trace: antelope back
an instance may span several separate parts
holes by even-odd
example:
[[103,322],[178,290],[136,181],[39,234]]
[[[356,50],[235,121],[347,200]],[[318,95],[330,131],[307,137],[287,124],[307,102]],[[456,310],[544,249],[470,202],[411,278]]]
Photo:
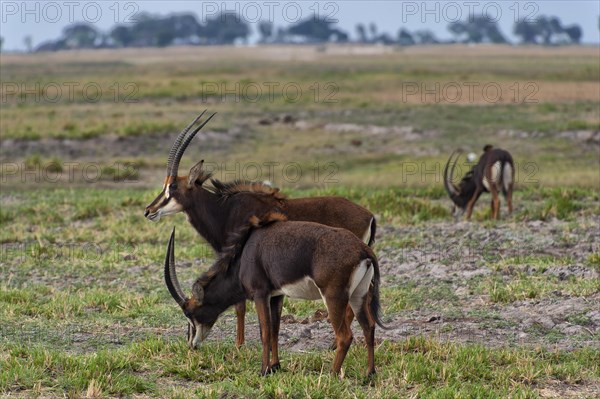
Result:
[[367,252],[372,253],[367,245],[346,229],[334,228],[320,224],[309,222],[288,221],[283,223],[277,223],[254,231],[244,247],[240,260],[240,280],[245,289],[250,291],[271,290],[278,290],[307,278],[311,278],[318,287],[325,287],[331,284],[347,286],[353,270],[357,267]]
[[373,214],[365,208],[342,197],[328,196],[326,197],[313,197],[287,200],[284,208],[289,220],[314,222],[334,227],[347,229],[360,239],[366,242],[372,242],[374,238],[375,228],[375,219]]

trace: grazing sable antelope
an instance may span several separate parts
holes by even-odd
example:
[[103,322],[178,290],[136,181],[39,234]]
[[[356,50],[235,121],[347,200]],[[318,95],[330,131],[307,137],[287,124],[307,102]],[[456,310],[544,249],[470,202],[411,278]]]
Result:
[[[458,187],[452,182],[454,170],[460,154],[458,150],[452,153],[444,169],[444,184],[447,191],[454,204],[453,213],[456,220],[467,210],[466,218],[470,219],[475,204],[482,192],[490,192],[492,196],[491,206],[493,219],[498,219],[500,204],[497,192],[501,191],[507,201],[508,213],[512,213],[512,196],[514,181],[514,163],[510,153],[502,149],[497,149],[490,145],[486,145],[483,153],[478,162],[462,179]],[[457,155],[450,169],[450,175],[448,175],[450,164],[455,154]]]
[[265,375],[280,368],[278,353],[278,336],[284,295],[294,298],[313,300],[321,299],[325,302],[336,338],[336,356],[332,367],[334,373],[338,374],[353,339],[350,323],[354,314],[361,326],[365,337],[368,355],[368,376],[375,374],[374,353],[375,323],[384,328],[379,315],[379,270],[377,260],[370,247],[346,229],[336,228],[310,222],[286,221],[284,215],[269,212],[262,220],[253,216],[247,225],[239,229],[233,242],[218,261],[193,284],[191,298],[186,297],[181,289],[176,275],[174,255],[174,228],[170,238],[165,264],[165,281],[171,295],[182,309],[189,322],[188,343],[192,349],[205,339],[220,314],[232,305],[246,299],[254,300],[259,320],[262,346],[262,359],[261,374]]
[[[373,214],[366,209],[344,198],[332,196],[294,199],[288,199],[276,189],[263,184],[240,181],[225,183],[211,178],[212,188],[202,186],[212,175],[203,170],[201,161],[191,168],[188,176],[178,177],[179,163],[186,149],[194,137],[214,115],[212,115],[193,130],[189,132],[205,113],[204,111],[178,135],[169,153],[167,164],[167,176],[164,182],[163,189],[153,202],[145,208],[145,217],[156,222],[163,216],[184,212],[195,229],[211,246],[218,254],[223,251],[228,236],[238,228],[246,223],[253,214],[260,217],[274,209],[282,213],[290,220],[308,221],[346,229],[372,245],[375,238],[376,222]],[[237,327],[236,343],[238,347],[244,343],[244,321],[247,303],[243,300],[236,305]]]

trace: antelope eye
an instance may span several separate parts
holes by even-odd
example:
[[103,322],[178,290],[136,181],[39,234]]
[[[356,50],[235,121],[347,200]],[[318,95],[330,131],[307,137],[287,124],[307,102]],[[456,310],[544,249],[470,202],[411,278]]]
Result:
[[175,190],[177,188],[177,184],[173,182],[174,183],[170,183],[169,185],[169,189],[171,190]]

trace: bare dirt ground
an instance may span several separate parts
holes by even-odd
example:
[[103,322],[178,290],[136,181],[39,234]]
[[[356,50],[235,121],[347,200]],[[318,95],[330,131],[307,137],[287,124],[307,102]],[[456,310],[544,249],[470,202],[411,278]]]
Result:
[[[439,222],[400,227],[384,225],[379,228],[377,253],[380,263],[381,289],[413,287],[407,291],[406,305],[393,312],[388,310],[399,304],[382,300],[383,319],[389,330],[376,329],[377,340],[402,341],[408,337],[421,335],[448,342],[480,344],[489,347],[522,347],[570,350],[583,347],[600,348],[600,269],[589,262],[590,257],[600,253],[600,215],[571,221],[556,220],[515,223],[501,222],[492,227],[476,222]],[[327,350],[335,339],[323,304],[308,318],[284,312],[279,340],[281,346],[291,351]],[[104,330],[87,331],[85,326],[75,326],[66,333],[71,336],[74,351],[85,351],[98,345],[122,345],[148,335],[180,339],[185,335],[186,324],[182,318],[181,324],[163,328],[142,328],[123,325],[115,329],[114,325]],[[499,285],[506,286],[521,278],[531,277],[554,285],[545,291],[541,288],[535,297],[504,301],[493,301],[486,282],[493,275],[497,276]],[[208,341],[234,340],[235,335],[235,314],[229,310],[216,322]],[[252,345],[260,345],[257,317],[249,313],[246,326],[246,341]],[[595,290],[585,295],[573,291],[567,286],[574,278],[580,287],[582,280],[594,285]],[[198,261],[179,263],[181,269],[200,267]],[[363,341],[359,325],[354,321],[353,328],[357,342]],[[397,244],[397,240],[405,240],[408,244]]]
[[[68,139],[46,138],[38,140],[12,139],[0,140],[0,161],[8,161],[30,156],[35,154],[46,157],[57,157],[70,160],[81,159],[105,159],[107,154],[112,158],[117,158],[158,155],[163,156],[171,145],[176,135],[172,132],[167,132],[160,134],[133,136],[121,136],[114,134],[110,134],[88,139]],[[244,133],[242,127],[238,126],[223,132],[206,129],[194,139],[202,145],[204,149],[213,151],[225,148],[237,139]]]
[[[104,158],[109,154],[111,158],[118,158],[144,156],[164,156],[166,149],[170,148],[174,135],[173,131],[160,134],[133,136],[122,136],[111,134],[87,139],[47,138],[38,140],[16,139],[0,139],[0,162],[12,161],[36,154],[45,157],[58,157],[66,160]],[[287,114],[276,115],[262,118],[251,117],[240,121],[234,126],[225,131],[205,130],[195,138],[205,152],[212,151],[226,150],[237,141],[244,139],[260,125],[280,124],[289,126],[293,131],[322,130],[326,133],[338,134],[355,133],[365,137],[364,141],[368,142],[371,137],[379,141],[400,140],[404,143],[409,142],[424,142],[440,136],[440,132],[436,130],[421,130],[409,125],[396,125],[388,126],[368,124],[344,123],[327,123],[311,119],[297,119]],[[600,145],[600,131],[585,130],[560,131],[551,133],[518,131],[504,129],[498,131],[497,135],[504,138],[539,139],[547,137],[567,139],[580,144]],[[414,148],[408,148],[404,145],[390,150],[398,154],[414,153]],[[354,152],[365,152],[362,143],[348,143],[347,147]],[[416,155],[438,155],[439,149],[429,146],[428,152]],[[371,150],[390,151],[387,146],[379,146]],[[325,147],[321,151],[333,151]]]
[[[547,222],[535,221],[519,224],[503,224],[490,228],[477,223],[463,222],[456,224],[448,222],[396,228],[387,225],[380,229],[379,239],[417,237],[420,243],[414,247],[400,249],[387,246],[378,250],[383,287],[410,285],[423,288],[431,287],[431,295],[424,298],[423,305],[391,315],[385,315],[385,309],[392,304],[383,303],[384,319],[390,330],[377,329],[377,339],[398,341],[414,335],[425,335],[441,340],[476,343],[491,347],[510,346],[540,347],[550,349],[572,349],[582,347],[600,348],[600,291],[584,297],[559,288],[539,298],[526,299],[505,303],[492,302],[489,293],[477,289],[478,281],[492,273],[499,273],[508,285],[512,275],[539,275],[540,279],[567,281],[572,278],[598,281],[600,271],[587,263],[588,256],[599,253],[600,217],[579,220],[575,223],[553,220]],[[333,341],[333,332],[323,313],[319,311],[313,316],[305,319],[285,314],[280,335],[280,344],[292,351],[328,348]],[[216,325],[211,338],[217,340],[233,336],[235,327],[234,316],[229,314]],[[541,269],[528,265],[527,259],[535,257],[553,257],[560,260],[558,265],[550,265]],[[249,320],[246,337],[251,341],[260,339],[256,320]],[[449,288],[449,295],[435,295],[435,289],[440,283]],[[495,261],[504,262],[502,268],[496,272],[489,265]],[[358,340],[362,340],[359,326],[354,322],[353,329]]]

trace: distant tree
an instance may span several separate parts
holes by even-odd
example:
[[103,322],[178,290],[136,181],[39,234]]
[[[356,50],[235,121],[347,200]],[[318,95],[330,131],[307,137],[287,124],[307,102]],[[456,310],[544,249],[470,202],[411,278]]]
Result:
[[178,39],[185,41],[190,41],[197,36],[197,33],[200,27],[200,26],[196,18],[193,14],[183,13],[185,14],[178,14],[169,16],[166,21],[166,24],[172,31],[173,36]]
[[521,19],[516,22],[514,26],[513,33],[521,38],[521,44],[537,44],[538,28],[537,24],[528,21],[524,19]]
[[61,38],[61,39],[47,41],[42,43],[38,46],[35,48],[35,52],[42,52],[57,51],[67,49],[67,46],[65,40]]
[[91,25],[84,23],[75,23],[64,28],[63,33],[63,37],[68,48],[95,48],[96,40],[99,36],[98,31]]
[[33,41],[31,36],[30,35],[26,35],[23,40],[24,42],[24,44],[28,53],[31,53],[33,48]]
[[153,39],[153,41],[157,47],[165,47],[171,45],[175,39],[176,38],[174,33],[172,30],[165,26],[160,29],[156,32],[155,39]]
[[2,52],[4,42],[4,38],[0,36],[0,52]]
[[111,43],[111,41],[108,33],[100,32],[99,32],[95,47],[98,48],[107,48],[114,47]]
[[559,18],[541,15],[535,21],[531,22],[521,20],[516,22],[514,28],[515,35],[520,36],[522,44],[534,44],[541,43],[545,45],[568,44],[579,44],[582,36],[582,31],[580,26],[576,24],[567,27],[563,27]]
[[347,41],[349,35],[331,26],[334,23],[325,18],[314,18],[310,17],[297,23],[297,24],[290,26],[287,31],[288,34],[297,36],[304,37],[306,41],[316,43],[327,42],[331,40],[336,41]]
[[349,41],[349,35],[345,32],[338,29],[333,29],[332,35],[330,36],[330,40],[340,43],[344,43]]
[[508,43],[508,41],[502,33],[497,25],[494,22],[493,26],[489,26],[487,32],[487,37],[491,43],[501,44]]
[[116,46],[121,47],[129,47],[133,43],[134,39],[134,35],[132,30],[127,26],[123,25],[119,25],[110,30],[109,37],[112,39]]
[[283,43],[286,42],[287,33],[285,29],[281,27],[278,27],[276,33],[275,38],[275,42],[279,43]]
[[371,37],[372,40],[375,40],[377,36],[378,30],[377,25],[373,22],[372,21],[369,25],[369,30]]
[[260,21],[258,25],[258,30],[261,37],[260,40],[261,43],[266,43],[270,40],[273,35],[273,33],[274,27],[272,22],[267,20],[268,21]]
[[493,43],[505,43],[507,42],[504,36],[500,31],[496,22],[486,16],[481,15],[470,19],[467,21],[459,21],[450,23],[448,27],[449,31],[454,34],[457,41],[468,43],[480,43],[486,41]]
[[415,39],[414,39],[412,34],[407,30],[403,28],[399,30],[398,35],[398,43],[403,46],[407,46],[416,44],[415,43]]
[[388,45],[396,43],[394,39],[387,33],[383,33],[375,37],[373,41],[376,43]]
[[198,32],[201,28],[193,14],[173,14],[165,17],[152,15],[147,13],[141,13],[136,16],[136,23],[132,25],[128,26],[121,25],[116,27],[110,32],[110,36],[116,45],[124,47],[133,46],[159,46],[163,47],[176,43],[196,43],[199,41]]
[[158,16],[154,16],[148,13],[140,13],[136,15],[136,22],[129,27],[131,36],[131,40],[127,46],[144,47],[153,47],[159,45],[159,36],[162,43],[163,43],[169,38],[163,32],[164,26],[162,26],[162,18]]
[[414,33],[415,41],[420,44],[435,44],[439,43],[439,42],[432,31],[428,30],[419,30]]
[[535,23],[536,25],[537,34],[541,36],[543,44],[548,45],[552,44],[552,36],[562,31],[561,25],[559,20],[555,17],[549,18],[543,15],[538,17]]
[[233,44],[237,39],[241,39],[245,41],[250,33],[250,27],[238,15],[232,12],[225,12],[206,21],[206,25],[200,27],[198,31],[199,36],[208,39],[209,43],[218,44]]
[[574,25],[567,27],[563,30],[568,36],[572,44],[580,44],[582,35],[582,30],[580,26],[578,25]]
[[448,25],[448,30],[456,37],[454,38],[458,41],[462,41],[466,39],[463,38],[461,39],[462,36],[467,34],[468,30],[467,29],[466,23],[462,21],[455,21],[457,22],[453,22]]
[[368,40],[365,26],[361,23],[360,23],[356,25],[356,32],[358,37],[358,41],[361,43],[365,43],[369,41]]

